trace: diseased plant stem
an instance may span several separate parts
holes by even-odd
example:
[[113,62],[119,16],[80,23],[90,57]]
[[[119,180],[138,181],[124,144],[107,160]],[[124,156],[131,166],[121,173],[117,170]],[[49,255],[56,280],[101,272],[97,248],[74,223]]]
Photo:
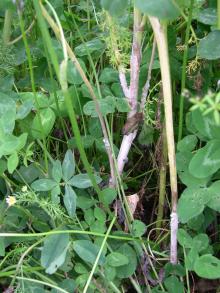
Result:
[[125,70],[123,66],[120,66],[119,69],[119,78],[122,89],[124,94],[127,99],[129,99],[129,89],[127,83],[127,82],[125,74]]
[[178,141],[181,140],[182,136],[183,126],[183,121],[184,103],[184,97],[183,93],[185,88],[186,82],[186,68],[188,57],[188,45],[190,33],[190,29],[192,20],[192,16],[194,0],[191,0],[191,2],[188,19],[187,24],[185,39],[184,45],[185,47],[183,58],[182,72],[181,85],[181,92],[179,110],[179,118],[178,137]]
[[157,18],[153,17],[149,17],[150,22],[152,26],[155,36],[157,44],[160,61],[161,72],[163,91],[164,100],[165,116],[165,122],[167,142],[168,153],[170,174],[170,180],[172,199],[171,225],[171,234],[170,257],[170,261],[173,265],[177,263],[177,234],[178,226],[177,205],[177,201],[178,197],[177,192],[177,176],[176,167],[175,148],[174,135],[173,124],[172,101],[171,77],[170,74],[169,60],[167,40],[165,29]]
[[[128,114],[128,119],[137,113],[138,85],[139,87],[139,76],[141,57],[141,51],[142,31],[143,27],[141,26],[142,20],[141,12],[136,8],[134,8],[134,17],[133,38],[132,51],[130,63],[130,81],[129,94],[125,89],[127,88],[123,82],[127,80],[119,73],[121,85],[125,95],[128,99],[129,104],[131,108],[130,112]],[[123,139],[120,148],[117,160],[117,164],[119,173],[121,175],[123,171],[125,163],[127,162],[128,153],[135,138],[138,130],[133,131],[133,132],[123,136]]]

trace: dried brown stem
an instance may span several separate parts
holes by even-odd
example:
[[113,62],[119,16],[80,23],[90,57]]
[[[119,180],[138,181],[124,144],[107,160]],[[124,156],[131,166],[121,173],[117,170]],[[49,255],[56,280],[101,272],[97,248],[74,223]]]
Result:
[[177,192],[177,175],[176,168],[175,147],[173,125],[172,97],[171,80],[169,62],[168,48],[166,34],[165,30],[158,19],[154,17],[149,17],[150,22],[153,29],[157,44],[159,54],[163,91],[164,100],[165,118],[166,134],[167,140],[168,154],[170,173],[170,180],[172,200],[171,226],[171,241],[170,262],[176,265],[177,261],[177,233],[178,227],[177,204],[178,197]]

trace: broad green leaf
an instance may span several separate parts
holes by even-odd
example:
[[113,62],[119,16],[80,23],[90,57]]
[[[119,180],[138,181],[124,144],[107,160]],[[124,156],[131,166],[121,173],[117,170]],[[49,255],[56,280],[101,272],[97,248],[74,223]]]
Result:
[[0,175],[1,177],[7,168],[7,164],[6,160],[2,159],[0,159]]
[[209,33],[209,34],[200,41],[198,49],[198,55],[202,58],[209,60],[215,60],[220,58],[220,41],[219,43],[220,35],[220,31],[218,30],[216,30]]
[[[85,149],[90,148],[93,146],[95,139],[94,137],[90,135],[85,135],[87,136],[81,136],[81,140]],[[69,140],[68,141],[68,146],[71,148],[77,148],[77,145],[75,137],[74,137]]]
[[193,240],[191,236],[183,229],[178,229],[178,233],[177,235],[178,241],[180,244],[180,245],[185,247],[186,248],[191,248],[193,245]]
[[220,212],[220,181],[217,181],[215,182],[209,187],[210,199],[208,203],[207,202],[207,206],[218,212]]
[[132,228],[131,232],[134,237],[141,237],[146,231],[146,225],[142,222],[138,220],[134,220],[132,224]]
[[106,261],[109,266],[115,267],[119,267],[125,265],[126,265],[130,262],[129,261],[128,257],[118,252],[114,252],[110,253],[106,258]]
[[51,274],[52,274],[57,271],[58,268],[64,263],[67,251],[69,244],[69,235],[67,234],[59,234],[55,235],[51,235],[49,236],[45,239],[43,248],[41,254],[41,265],[46,269],[46,273]]
[[164,283],[166,288],[167,289],[169,293],[184,293],[184,284],[178,280],[179,279],[175,276],[170,276],[169,278],[165,279]]
[[204,250],[208,247],[209,243],[209,238],[207,234],[201,233],[197,235],[193,238],[193,247],[195,247],[196,248],[198,252],[200,252]]
[[201,229],[203,226],[205,221],[205,217],[204,214],[201,214],[193,218],[187,222],[187,226],[191,229],[195,231],[201,231]]
[[203,212],[205,206],[210,199],[210,194],[208,188],[189,187],[185,189],[180,198],[178,204],[178,213],[180,221],[180,222],[185,223],[189,221],[189,220]]
[[196,147],[198,140],[196,136],[194,135],[189,135],[185,137],[180,141],[178,142],[177,146],[177,150],[180,152],[186,152],[194,150],[195,146]]
[[198,13],[198,18],[197,18],[199,22],[200,22],[207,25],[215,25],[217,22],[217,9],[211,7],[207,7],[209,8],[206,8],[200,11],[199,15]]
[[24,147],[26,143],[27,137],[27,133],[24,133],[17,137],[13,135],[7,135],[0,137],[0,157],[3,155],[9,155],[15,152],[16,151],[18,151]]
[[196,260],[194,268],[197,275],[201,277],[201,278],[212,279],[219,279],[220,277],[220,260],[210,254],[206,254],[208,255],[203,255]]
[[12,109],[7,111],[0,117],[0,129],[2,129],[5,134],[11,134],[13,131],[15,126],[15,122],[16,114],[15,110]]
[[[58,287],[67,291],[68,292],[74,292],[76,287],[75,281],[73,279],[67,278],[69,279],[64,279],[62,282],[58,283]],[[59,293],[62,291],[53,288],[51,291],[51,293]],[[38,293],[37,291],[36,293]]]
[[118,83],[113,83],[111,87],[111,91],[113,92],[114,96],[120,98],[124,98],[124,94],[121,86],[120,83],[116,82]]
[[[104,116],[110,113],[114,113],[115,111],[115,98],[113,97],[107,97],[98,101],[100,109],[100,111]],[[97,113],[94,101],[89,101],[84,105],[83,110],[85,114],[90,116],[93,117],[98,117],[98,113]]]
[[27,100],[25,101],[20,105],[18,105],[16,116],[16,119],[23,119],[29,114],[33,107],[33,101],[31,100]]
[[106,232],[106,227],[105,222],[104,222],[97,220],[93,222],[90,226],[90,231],[91,231],[103,234]]
[[62,169],[61,162],[58,160],[57,160],[53,163],[52,172],[52,177],[55,181],[59,183],[61,181],[62,175]]
[[79,274],[84,274],[88,273],[88,269],[81,263],[76,263],[74,267],[74,270]]
[[209,181],[211,177],[212,176],[209,176],[205,178],[197,178],[189,172],[189,164],[193,156],[194,155],[190,152],[180,152],[176,154],[176,159],[178,175],[183,184],[184,184],[189,187],[205,187]]
[[55,203],[59,204],[60,203],[60,199],[59,195],[61,194],[61,190],[59,185],[56,185],[51,191],[51,200],[54,204]]
[[[78,256],[86,262],[91,263],[89,264],[94,264],[100,248],[90,241],[88,240],[76,240],[75,242],[74,240],[73,247],[74,251],[78,254]],[[101,254],[101,256],[99,260],[99,264],[102,265],[104,264],[105,260],[105,258],[103,254]]]
[[99,119],[97,118],[90,118],[90,122],[88,126],[89,133],[95,138],[99,138],[102,137],[102,130]]
[[75,280],[76,286],[78,288],[83,288],[85,286],[89,276],[89,273],[85,274],[82,274],[78,276]]
[[34,181],[31,185],[31,187],[36,191],[47,191],[51,190],[56,186],[58,185],[56,181],[49,179],[41,179]]
[[116,108],[119,112],[126,113],[124,112],[129,112],[131,108],[130,107],[128,103],[127,99],[123,98],[116,98],[115,100],[115,104]]
[[94,213],[93,209],[87,209],[84,213],[84,218],[87,224],[90,226],[94,223],[95,220]]
[[158,1],[150,0],[145,1],[141,0],[135,0],[135,4],[138,9],[140,9],[140,11],[151,16],[154,16],[160,19],[166,20],[170,19],[174,19],[179,16],[179,12],[175,5],[173,4],[172,0],[156,0]]
[[[67,79],[70,84],[74,84],[79,85],[83,83],[83,80],[77,69],[75,65],[72,61],[70,61],[68,62],[67,73]],[[79,62],[83,70],[86,71],[86,67],[84,62],[82,61],[84,60],[78,59]]]
[[101,72],[99,79],[100,82],[108,84],[108,83],[119,82],[119,76],[118,71],[112,68],[108,67],[104,68]]
[[[77,192],[77,207],[83,210],[85,210],[89,208],[90,208],[95,205],[96,201],[92,198],[87,195],[79,195],[79,192]],[[82,191],[81,189],[80,191]]]
[[18,286],[22,288],[23,292],[34,293],[45,293],[44,285],[40,284],[37,284],[34,282],[23,280],[20,281]]
[[[34,163],[32,163],[26,167],[25,166],[21,166],[18,170],[18,174],[14,173],[16,174],[13,175],[15,179],[21,183],[24,183],[24,181],[28,183],[30,183],[34,181],[36,179],[41,175],[42,175],[41,171],[36,166]],[[20,173],[21,177],[19,175]]]
[[[93,185],[90,179],[88,174],[79,174],[74,176],[68,181],[68,185],[69,184],[75,187],[82,189],[88,188],[93,186]],[[99,184],[102,180],[99,176],[95,175],[96,183]]]
[[111,204],[113,201],[117,196],[117,191],[115,189],[111,188],[106,188],[101,191],[101,192],[104,203],[107,205]]
[[75,51],[76,55],[80,56],[80,57],[88,55],[88,53],[91,54],[96,51],[103,51],[105,47],[105,45],[99,38],[95,38],[87,42],[80,44],[79,46],[75,47]]
[[10,174],[12,174],[17,167],[19,162],[19,160],[17,152],[14,152],[13,154],[8,157],[7,163],[7,167]]
[[69,215],[69,216],[73,218],[75,216],[76,208],[76,197],[77,199],[76,195],[74,191],[70,186],[66,185],[65,186],[64,203],[65,206]]
[[0,129],[2,129],[5,134],[11,134],[13,130],[15,125],[16,111],[16,104],[14,100],[9,96],[5,94],[0,92]]
[[[0,81],[0,87],[1,91],[5,93],[8,92],[12,91],[12,90],[15,80],[13,75],[9,75],[3,76],[2,74]],[[14,92],[13,93],[14,95]]]
[[151,144],[152,142],[153,144],[154,138],[154,128],[152,126],[148,125],[145,122],[142,127],[141,131],[138,137],[138,141],[141,145],[146,146]]
[[206,145],[206,146],[198,150],[196,154],[195,154],[190,162],[189,166],[189,170],[191,174],[197,178],[205,178],[215,173],[220,167],[220,140],[210,140]]
[[0,117],[6,112],[11,111],[15,112],[16,108],[16,104],[14,100],[9,96],[1,92],[0,93]]
[[35,99],[35,94],[32,92],[28,93],[31,94],[33,97],[35,105],[35,107],[36,111],[39,107],[41,109],[50,107],[50,101],[46,95],[41,92],[37,92],[36,94],[36,98]]
[[97,220],[101,222],[105,222],[106,220],[106,215],[104,211],[100,208],[98,207],[97,206],[94,210],[94,215]]
[[3,10],[9,9],[9,8],[14,10],[15,12],[16,8],[16,5],[10,0],[3,0],[5,1],[0,1],[0,9]]
[[71,150],[67,150],[62,164],[62,168],[63,178],[66,183],[74,174],[75,172],[75,161],[74,154]]
[[220,136],[219,127],[216,123],[213,114],[211,113],[207,115],[203,115],[203,114],[200,110],[196,110],[191,113],[192,115],[192,123],[199,132],[205,138],[209,140],[212,139],[220,139]]
[[199,255],[197,248],[194,245],[189,251],[186,256],[185,263],[186,268],[190,271],[193,271],[194,270],[194,266],[197,259],[198,259]]
[[[32,134],[35,139],[41,139],[49,134],[52,129],[55,122],[55,116],[54,111],[49,108],[45,109],[40,110],[39,115],[37,113],[36,116],[34,118],[31,128],[31,130]],[[41,121],[41,123],[40,124],[39,117]]]
[[182,277],[185,276],[186,272],[184,267],[180,264],[172,264],[168,262],[167,264],[166,262],[165,269],[165,277],[170,275],[174,275]]
[[117,267],[116,270],[117,274],[116,274],[118,278],[123,279],[123,278],[127,278],[133,274],[135,272],[137,264],[137,259],[135,251],[126,243],[125,243],[116,251],[125,256],[129,259],[129,263],[123,266]]
[[116,275],[116,271],[115,267],[112,267],[108,265],[105,265],[104,269],[105,277],[108,279],[106,280],[113,281],[115,279]]
[[127,8],[128,4],[128,0],[111,0],[113,1],[105,0],[101,0],[101,4],[104,9],[108,11],[111,15],[116,16],[122,15],[125,11]]

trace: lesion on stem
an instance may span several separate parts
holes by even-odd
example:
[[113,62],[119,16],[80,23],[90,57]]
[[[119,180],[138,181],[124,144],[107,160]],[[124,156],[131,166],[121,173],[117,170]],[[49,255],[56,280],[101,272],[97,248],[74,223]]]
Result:
[[[140,12],[137,8],[134,8],[133,38],[132,43],[132,49],[130,59],[130,66],[129,71],[125,66],[122,61],[123,60],[122,56],[123,54],[119,48],[120,46],[117,41],[117,37],[113,34],[111,34],[112,27],[114,23],[111,17],[107,12],[107,20],[110,27],[110,41],[112,42],[111,47],[114,48],[114,52],[119,75],[120,84],[124,94],[131,108],[127,115],[127,120],[122,130],[123,136],[119,152],[117,159],[117,167],[120,176],[122,174],[125,165],[128,161],[128,155],[135,137],[136,138],[138,126],[144,118],[144,113],[143,115],[147,95],[149,90],[151,77],[151,73],[153,65],[154,58],[156,45],[155,40],[153,46],[151,59],[148,71],[147,79],[142,91],[140,106],[139,108],[138,103],[139,81],[140,66],[142,57],[142,43],[144,27],[148,18]],[[130,84],[128,85],[126,77],[126,71],[130,72]]]

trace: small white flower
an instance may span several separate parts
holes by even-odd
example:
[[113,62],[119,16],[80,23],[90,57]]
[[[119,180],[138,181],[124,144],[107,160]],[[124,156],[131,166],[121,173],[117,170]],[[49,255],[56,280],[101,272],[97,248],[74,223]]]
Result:
[[23,192],[27,192],[27,186],[25,184],[23,187],[22,185],[21,191]]
[[6,198],[6,202],[10,208],[11,205],[12,206],[16,203],[16,199],[15,196],[7,196]]

